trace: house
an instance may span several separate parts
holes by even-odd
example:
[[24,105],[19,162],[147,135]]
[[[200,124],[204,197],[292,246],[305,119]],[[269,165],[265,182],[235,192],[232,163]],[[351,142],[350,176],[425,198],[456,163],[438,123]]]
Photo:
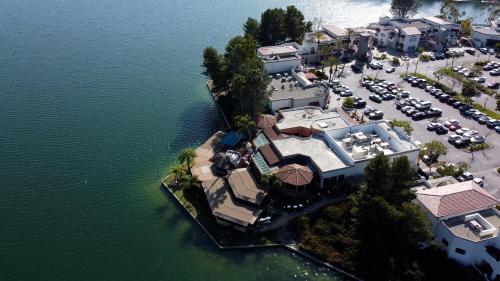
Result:
[[328,185],[335,182],[342,182],[347,177],[361,177],[364,173],[364,169],[370,160],[378,154],[382,153],[390,157],[408,156],[409,162],[416,166],[419,149],[418,145],[399,128],[392,128],[384,121],[355,125],[350,124],[344,117],[334,110],[325,111],[315,107],[306,107],[279,111],[280,118],[273,128],[274,133],[270,134],[265,130],[259,133],[253,143],[256,148],[256,152],[252,157],[252,165],[259,174],[267,174],[276,173],[283,165],[298,164],[308,167],[313,173],[316,184],[320,186]]
[[378,23],[371,23],[368,28],[376,31],[375,39],[378,46],[392,48],[405,52],[410,52],[414,51],[421,46],[437,51],[442,51],[443,47],[455,46],[457,43],[457,39],[460,28],[458,24],[454,24],[444,20],[434,17],[425,17],[421,19],[406,19],[390,18],[386,16],[380,18]]
[[435,242],[443,246],[449,257],[466,266],[472,265],[487,275],[490,280],[498,280],[500,276],[500,240],[499,236],[500,214],[496,207],[500,202],[490,194],[479,186],[474,181],[458,182],[449,182],[443,181],[442,184],[430,183],[416,191],[417,201],[422,207],[431,221]]
[[498,43],[500,43],[500,18],[495,19],[497,20],[491,21],[489,25],[473,25],[471,35],[475,47],[494,47]]
[[331,95],[331,89],[325,84],[321,82],[315,74],[306,70],[302,67],[297,67],[299,68],[290,70],[290,72],[281,74],[276,74],[273,78],[269,86],[272,93],[270,97],[270,109],[273,114],[280,109],[294,108],[306,106],[310,105],[324,108],[329,104]]
[[[322,25],[318,31],[306,33],[302,45],[302,52],[301,54],[304,58],[304,63],[307,64],[316,63],[325,59],[329,56],[335,56],[339,57],[343,56],[344,45],[339,42],[348,43],[348,33],[345,28],[331,24],[327,25]],[[327,53],[320,53],[320,46],[327,46]]]
[[301,51],[301,47],[296,43],[292,42],[274,46],[269,46],[261,47],[257,49],[257,56],[263,60],[265,70],[270,74],[278,73],[283,72],[288,72],[292,69],[301,65],[302,63],[302,58],[299,54]]

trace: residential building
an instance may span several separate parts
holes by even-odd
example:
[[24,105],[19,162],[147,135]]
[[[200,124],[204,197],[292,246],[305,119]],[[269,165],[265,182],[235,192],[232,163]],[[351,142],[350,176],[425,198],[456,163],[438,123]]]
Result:
[[[341,57],[343,54],[344,44],[348,42],[347,29],[331,24],[327,25],[322,25],[318,31],[306,33],[302,45],[302,52],[301,54],[304,58],[304,63],[307,64],[316,63],[324,60],[329,56],[334,56]],[[320,52],[320,46],[327,46],[323,48],[327,51],[325,52]]]
[[497,20],[491,21],[489,25],[472,25],[472,32],[471,36],[475,47],[494,47],[498,43],[500,43],[500,18],[495,19]]
[[275,46],[269,46],[261,47],[257,49],[257,54],[263,61],[265,70],[270,74],[288,72],[292,69],[301,65],[302,63],[302,58],[299,53],[301,52],[301,46],[293,42]]
[[457,39],[460,28],[458,24],[454,24],[444,20],[434,17],[425,17],[421,19],[403,19],[391,18],[386,16],[380,18],[378,23],[371,23],[368,28],[376,31],[375,40],[378,46],[382,47],[393,48],[405,52],[412,52],[421,46],[437,51],[442,51],[443,47],[455,46],[457,43]]
[[472,265],[487,275],[490,280],[498,280],[500,276],[500,240],[499,236],[500,214],[496,207],[500,202],[473,181],[459,182],[446,180],[441,182],[427,183],[416,191],[417,201],[427,214],[431,222],[435,242],[443,246],[449,257],[466,266]]
[[259,174],[267,174],[274,173],[284,165],[293,164],[298,164],[306,166],[314,173],[315,183],[322,186],[335,182],[341,182],[347,177],[359,177],[363,175],[364,169],[370,160],[378,154],[382,153],[392,158],[406,155],[412,165],[416,166],[419,149],[418,145],[403,132],[402,128],[392,128],[384,121],[373,122],[365,124],[351,125],[344,117],[334,110],[324,111],[315,107],[306,107],[279,111],[279,119],[274,126],[259,133],[254,141],[257,151],[252,157],[252,163]]
[[324,108],[329,104],[331,95],[331,90],[328,86],[321,82],[315,74],[306,70],[302,66],[285,73],[275,75],[269,86],[272,91],[270,99],[270,109],[273,114],[280,109],[294,108],[306,106],[310,105],[317,106]]

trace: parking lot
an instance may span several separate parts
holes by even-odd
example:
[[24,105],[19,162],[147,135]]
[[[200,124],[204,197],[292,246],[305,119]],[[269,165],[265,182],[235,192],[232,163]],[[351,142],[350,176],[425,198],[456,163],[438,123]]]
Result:
[[[361,74],[356,74],[350,71],[345,72],[345,77],[340,79],[340,83],[349,87],[353,92],[355,96],[360,97],[365,100],[368,106],[384,112],[384,119],[394,119],[411,121],[414,130],[412,135],[418,142],[425,143],[433,140],[437,140],[447,145],[448,149],[447,155],[441,156],[439,160],[455,163],[460,161],[464,161],[470,164],[470,170],[474,175],[474,177],[484,177],[485,184],[484,187],[486,189],[498,198],[500,198],[500,175],[496,172],[496,168],[500,167],[500,134],[470,118],[466,118],[460,114],[459,110],[436,99],[424,90],[417,87],[413,87],[398,76],[406,71],[400,66],[395,73],[388,74],[383,71],[378,72],[378,78],[384,79],[395,83],[396,86],[410,92],[410,96],[415,97],[423,101],[428,101],[432,102],[432,107],[436,107],[442,110],[442,117],[437,118],[437,121],[443,123],[450,119],[455,119],[459,120],[461,126],[477,131],[482,135],[486,137],[486,141],[490,146],[488,150],[471,153],[464,149],[460,149],[448,143],[448,137],[452,132],[443,135],[439,135],[432,131],[428,131],[426,127],[431,121],[431,119],[425,119],[418,121],[414,121],[398,110],[396,108],[396,99],[385,101],[379,103],[375,102],[369,99],[369,95],[374,94],[360,84]],[[331,107],[340,105],[343,99],[336,95],[332,99]],[[440,68],[439,64],[432,62],[435,67]],[[358,109],[361,113],[364,109]]]

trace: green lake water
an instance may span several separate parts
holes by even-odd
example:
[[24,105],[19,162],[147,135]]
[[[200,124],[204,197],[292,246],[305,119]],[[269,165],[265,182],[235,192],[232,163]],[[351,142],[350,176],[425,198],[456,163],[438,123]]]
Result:
[[[229,38],[241,32],[241,26],[247,16],[257,16],[266,8],[294,3],[311,19],[318,16],[322,21],[355,26],[367,23],[388,12],[388,1],[250,1],[100,0],[43,0],[2,0],[0,7],[0,281],[109,280],[345,280],[337,275],[281,250],[222,252],[217,250],[196,226],[160,188],[160,183],[181,148],[199,144],[223,124],[207,91],[200,67],[202,49],[209,44],[222,49]],[[430,1],[421,10],[426,14],[435,14],[439,6]],[[481,14],[475,6],[466,6],[472,11]]]

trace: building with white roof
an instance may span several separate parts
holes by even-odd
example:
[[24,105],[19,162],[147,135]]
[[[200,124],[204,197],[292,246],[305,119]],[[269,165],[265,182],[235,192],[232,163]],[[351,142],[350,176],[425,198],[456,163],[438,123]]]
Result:
[[270,109],[273,114],[276,110],[302,107],[307,106],[316,106],[324,108],[329,104],[332,90],[329,87],[320,81],[316,75],[311,72],[307,72],[301,66],[296,69],[292,69],[286,73],[279,73],[273,76],[273,78],[269,86],[272,93],[270,97]]
[[398,19],[385,16],[380,18],[378,23],[372,23],[367,27],[376,31],[375,37],[378,45],[384,47],[394,48],[404,52],[410,52],[414,51],[420,46],[428,47],[440,51],[443,47],[456,45],[459,31],[459,25],[434,17],[425,17],[421,19]]
[[[391,158],[406,156],[415,168],[420,149],[418,145],[399,128],[390,128],[386,121],[381,121],[349,126],[348,122],[334,112],[315,111],[308,115],[301,108],[281,112],[282,119],[275,124],[274,129],[280,134],[271,136],[265,132],[259,133],[254,141],[257,151],[253,158],[253,162],[260,174],[269,174],[278,170],[281,166],[292,163],[307,165],[315,174],[317,183],[321,186],[334,182],[343,181],[345,177],[358,177],[364,175],[364,170],[369,161],[377,155],[382,153]],[[324,117],[331,122],[336,123],[326,127],[317,126],[317,121]],[[310,126],[311,130],[301,129]],[[301,127],[294,129],[293,125]],[[298,114],[292,114],[294,110]]]
[[496,43],[500,43],[500,18],[498,18],[494,21],[490,21],[492,22],[488,25],[472,25],[472,32],[471,36],[475,47],[494,47]]
[[449,257],[466,266],[472,265],[487,275],[490,280],[498,280],[500,276],[500,239],[498,234],[500,225],[500,212],[495,208],[500,202],[490,194],[479,186],[473,181],[456,182],[440,186],[436,183],[430,184],[416,192],[418,202],[426,212],[431,222],[435,242],[443,246]]
[[257,56],[263,60],[265,70],[270,74],[288,72],[292,69],[301,65],[302,63],[302,57],[300,56],[301,46],[296,43],[292,42],[280,45],[274,46],[269,46],[261,47],[257,49]]

